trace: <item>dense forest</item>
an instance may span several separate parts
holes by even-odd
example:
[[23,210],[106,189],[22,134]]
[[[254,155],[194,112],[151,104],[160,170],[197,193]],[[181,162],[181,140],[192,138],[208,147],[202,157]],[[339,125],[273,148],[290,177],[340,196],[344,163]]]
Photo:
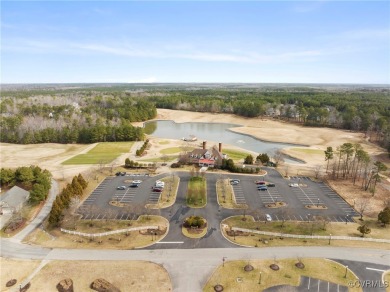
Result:
[[219,113],[230,113],[248,117],[268,116],[310,126],[332,127],[365,132],[368,138],[389,149],[390,145],[390,90],[387,86],[319,85],[272,85],[250,84],[143,84],[136,85],[122,84],[82,85],[78,84],[63,85],[9,86],[2,92],[3,98],[0,105],[2,135],[0,141],[15,143],[36,143],[47,142],[70,143],[88,143],[102,141],[116,141],[143,140],[143,129],[131,127],[131,122],[147,120],[156,117],[156,108],[160,108]]
[[2,132],[1,137],[1,142],[29,144],[34,143],[91,143],[105,141],[121,141],[144,140],[143,128],[132,127],[131,122],[147,120],[156,117],[156,109],[153,103],[137,98],[131,98],[126,95],[117,94],[111,95],[87,92],[66,92],[37,93],[31,90],[26,92],[15,91],[11,94],[5,94],[0,104],[1,117],[0,122]]

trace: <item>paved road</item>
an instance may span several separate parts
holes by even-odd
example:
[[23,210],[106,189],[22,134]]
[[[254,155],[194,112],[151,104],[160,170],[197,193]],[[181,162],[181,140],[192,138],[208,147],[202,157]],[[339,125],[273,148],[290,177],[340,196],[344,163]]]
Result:
[[151,261],[163,265],[171,276],[174,291],[201,291],[201,289],[214,269],[222,263],[222,258],[227,256],[227,260],[250,259],[266,259],[281,258],[311,257],[328,258],[352,261],[358,259],[362,262],[378,264],[390,264],[390,253],[384,250],[353,248],[325,247],[277,247],[257,249],[255,248],[215,248],[195,249],[143,250],[107,250],[47,249],[35,246],[31,246],[23,244],[6,239],[1,239],[1,256],[5,257],[29,259],[56,260],[141,260]]

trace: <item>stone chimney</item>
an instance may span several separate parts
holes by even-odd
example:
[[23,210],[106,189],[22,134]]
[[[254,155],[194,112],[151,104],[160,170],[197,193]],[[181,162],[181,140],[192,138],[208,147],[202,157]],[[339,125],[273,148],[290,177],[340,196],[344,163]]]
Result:
[[219,152],[222,153],[222,143],[221,142],[217,145],[219,145]]
[[204,142],[202,143],[203,147],[201,148],[206,149],[206,141],[202,141]]

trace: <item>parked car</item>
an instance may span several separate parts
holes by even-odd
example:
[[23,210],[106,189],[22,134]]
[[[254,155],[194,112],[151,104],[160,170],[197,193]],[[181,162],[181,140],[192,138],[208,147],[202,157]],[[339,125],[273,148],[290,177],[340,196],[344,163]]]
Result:
[[239,179],[232,179],[231,178],[230,183],[235,183],[237,184],[241,181]]
[[155,183],[155,187],[162,187],[162,189],[165,185],[166,184],[162,181],[157,180]]
[[126,188],[126,186],[119,186],[118,185],[117,190],[125,190]]
[[268,214],[265,215],[266,221],[272,221],[272,217]]
[[115,174],[116,176],[120,176],[121,174],[121,172],[116,172]]
[[270,187],[275,187],[275,184],[273,183],[269,183],[265,186]]
[[121,172],[120,174],[121,176],[125,176],[126,174],[126,172]]
[[163,188],[159,187],[153,187],[152,191],[155,192],[162,192],[163,190]]
[[260,191],[264,191],[268,189],[268,187],[264,185],[261,185],[256,188]]
[[138,184],[138,185],[142,183],[142,181],[140,180],[135,180],[131,182],[134,184]]
[[234,185],[238,185],[239,183],[239,182],[234,180],[229,182],[231,183],[229,184]]
[[133,182],[132,185],[131,183],[129,187],[134,188],[140,187],[139,186],[139,184]]
[[264,181],[258,180],[254,182],[258,185],[264,185],[267,183]]
[[299,187],[298,183],[290,183],[289,186],[292,187]]

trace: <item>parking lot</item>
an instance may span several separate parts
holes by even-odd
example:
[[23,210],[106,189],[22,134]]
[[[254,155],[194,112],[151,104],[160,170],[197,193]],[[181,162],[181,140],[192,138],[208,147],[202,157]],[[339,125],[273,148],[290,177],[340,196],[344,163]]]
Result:
[[[263,176],[240,176],[240,185],[233,185],[233,192],[237,191],[240,198],[244,196],[248,206],[252,209],[260,209],[264,213],[270,214],[273,220],[277,221],[282,219],[280,213],[281,208],[267,208],[267,204],[271,204],[277,202],[285,202],[288,211],[283,214],[283,220],[300,221],[311,221],[318,217],[323,218],[331,222],[353,222],[352,217],[359,214],[325,183],[313,181],[307,177],[294,176],[289,179],[284,179],[278,172],[273,169],[267,169],[267,175]],[[264,190],[258,190],[257,180],[265,181],[275,185]],[[289,185],[296,185],[294,188]],[[320,207],[325,205],[325,209]]]
[[[156,180],[164,176],[164,175],[151,177],[148,175],[127,173],[124,175],[120,175],[113,177],[108,177],[101,183],[97,187],[78,209],[78,213],[81,214],[83,219],[109,219],[127,220],[133,217],[135,212],[134,207],[142,208],[149,203],[156,203],[159,199],[161,192],[154,192],[152,188]],[[110,205],[110,201],[114,202],[119,205],[123,204],[134,208],[122,208]],[[131,186],[133,181],[140,181],[140,183],[136,186]]]
[[[234,176],[229,174],[224,177],[240,181],[232,186],[235,199],[238,204],[247,204],[251,210],[259,209],[265,214],[270,214],[272,220],[311,221],[318,217],[324,218],[332,222],[353,222],[352,217],[359,215],[346,202],[325,183],[312,181],[307,177],[292,177],[288,180],[284,179],[278,172],[272,169],[267,169],[267,175],[263,176],[240,175]],[[99,219],[109,218],[126,219],[132,216],[130,208],[121,208],[110,205],[110,201],[131,206],[143,207],[147,204],[158,202],[161,192],[154,191],[155,182],[168,174],[151,177],[147,175],[135,175],[128,172],[125,176],[120,175],[113,177],[107,177],[91,194],[83,203],[79,209],[79,213],[86,219],[94,218]],[[282,208],[289,211],[281,215],[281,208],[267,208],[267,205],[277,202],[284,202],[288,205]],[[179,191],[184,194],[178,194],[178,199],[183,205],[186,189],[185,178],[179,186]],[[259,179],[275,185],[263,190],[258,190],[258,185],[254,182]],[[205,175],[210,183],[220,179],[221,175],[210,173]],[[215,186],[208,185],[208,197],[216,196]],[[178,172],[179,177],[189,177],[189,172]],[[141,182],[135,187],[129,187],[135,180]],[[211,208],[216,211],[221,209],[216,205]],[[240,211],[230,210],[229,216],[233,212],[240,213]],[[222,218],[225,213],[223,212],[218,215]],[[327,206],[321,210],[320,206]],[[116,189],[123,186],[125,189]],[[212,200],[208,199],[209,205]],[[310,210],[308,206],[314,207]],[[296,187],[288,186],[292,184]]]

